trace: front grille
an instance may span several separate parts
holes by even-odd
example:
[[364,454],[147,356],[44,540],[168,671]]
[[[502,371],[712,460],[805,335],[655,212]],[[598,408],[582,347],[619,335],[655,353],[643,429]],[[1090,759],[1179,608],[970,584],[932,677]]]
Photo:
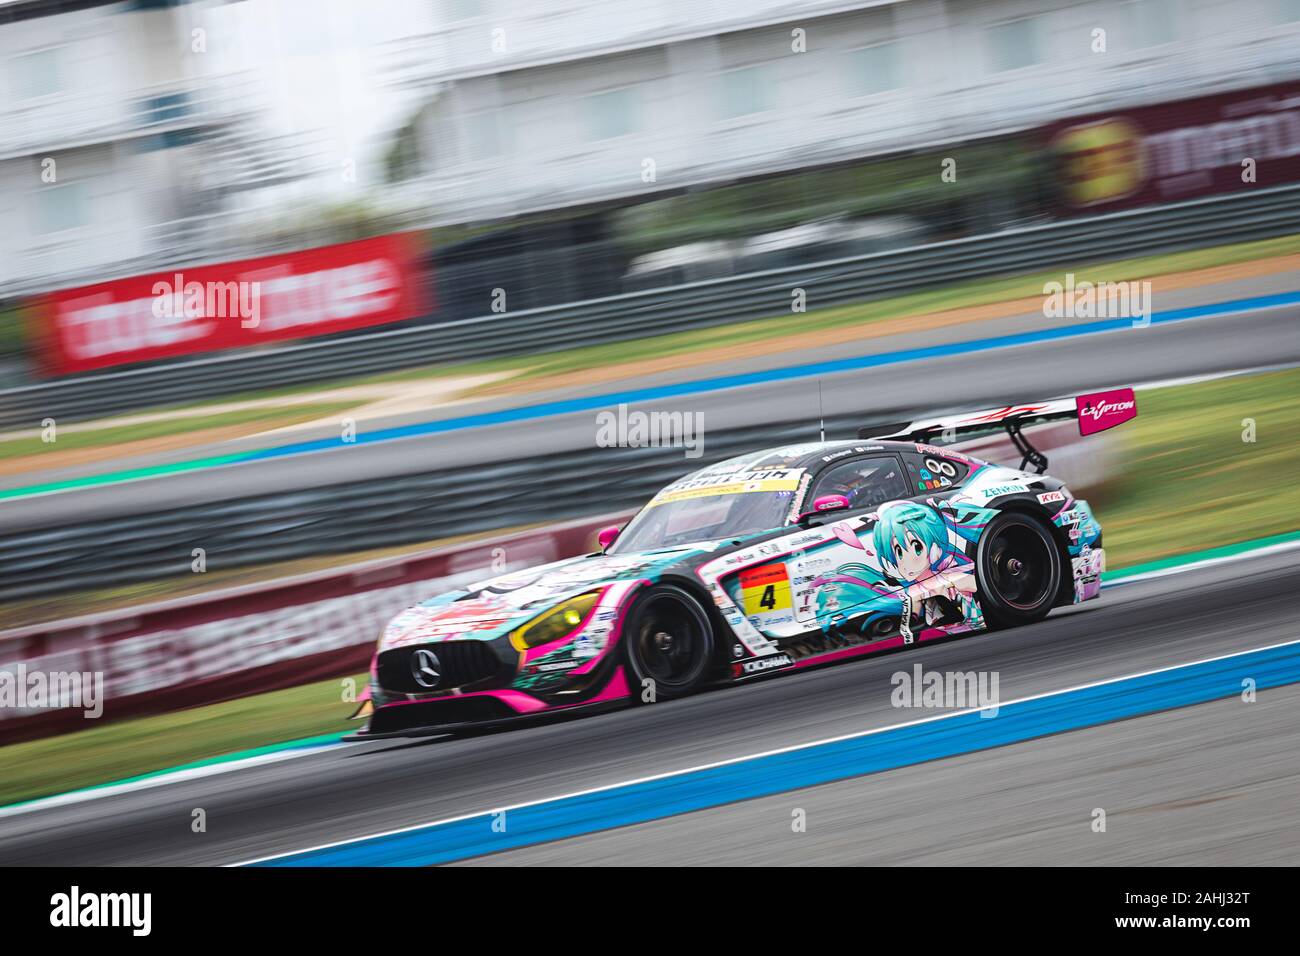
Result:
[[[377,664],[379,684],[385,690],[403,693],[425,693],[455,689],[478,683],[500,676],[507,676],[513,670],[508,663],[502,661],[486,641],[453,641],[394,649],[380,654]],[[440,679],[432,686],[424,686],[416,681],[412,668],[412,659],[416,653],[423,650],[432,651],[437,659],[436,668]]]

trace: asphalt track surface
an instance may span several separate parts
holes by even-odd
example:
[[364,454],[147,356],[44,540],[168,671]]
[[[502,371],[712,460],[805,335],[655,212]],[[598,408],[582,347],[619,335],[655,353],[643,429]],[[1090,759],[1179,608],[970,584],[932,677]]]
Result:
[[[867,421],[895,409],[977,407],[1013,399],[1024,400],[1189,375],[1300,362],[1300,306],[1282,306],[1245,313],[1132,328],[989,351],[918,360],[821,376],[821,405],[826,415],[860,412]],[[0,502],[0,532],[160,510],[190,504],[594,446],[597,428],[594,411],[584,411],[539,419],[379,442],[33,497]],[[818,362],[1042,329],[1046,320],[1039,314],[745,360],[633,380],[454,406],[424,419],[459,416],[535,402],[556,401],[809,362]],[[681,410],[702,415],[706,451],[708,430],[808,417],[810,440],[816,438],[818,379],[807,378],[712,391],[635,406],[642,409]],[[1156,303],[1157,311],[1297,289],[1300,277],[1286,275],[1165,294]],[[71,473],[48,473],[6,478],[9,487],[70,477]],[[234,444],[173,454],[176,460],[239,447]],[[114,467],[127,468],[147,462],[116,462]],[[396,423],[367,423],[367,429]],[[683,473],[693,464],[683,459]]]
[[[998,671],[1003,701],[1297,639],[1294,597],[1300,583],[1295,551],[1238,560],[1111,588],[1099,600],[1016,631],[979,635],[705,693],[685,700],[471,737],[369,742],[325,750],[297,758],[0,818],[0,865],[227,864],[593,788],[914,720],[917,712],[891,706],[891,674],[919,663],[929,671]],[[1264,690],[1253,705],[1230,698],[577,838],[481,857],[480,862],[727,863],[861,862],[878,863],[1300,863],[1299,722],[1300,684]],[[794,836],[789,824],[793,806],[809,812],[809,833]],[[1091,813],[1100,806],[1110,815],[1107,834],[1091,833]],[[207,833],[191,833],[191,812],[201,806],[207,813]]]

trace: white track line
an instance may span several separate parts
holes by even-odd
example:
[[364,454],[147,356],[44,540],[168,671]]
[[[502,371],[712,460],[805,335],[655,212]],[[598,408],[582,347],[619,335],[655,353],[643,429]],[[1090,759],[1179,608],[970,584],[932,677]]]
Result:
[[[267,754],[235,759],[191,769],[161,772],[147,779],[108,784],[36,799],[27,802],[0,807],[0,819],[25,813],[69,805],[173,783],[178,783],[325,751],[360,744],[339,742],[334,744],[313,745]],[[1284,551],[1300,549],[1300,540],[1257,548],[1231,555],[1197,561],[1142,573],[1109,582],[1103,581],[1103,588],[1116,588],[1131,584]]]
[[1103,577],[1102,588],[1113,588],[1187,572],[1191,572],[1240,560],[1300,549],[1300,539],[1292,541],[1282,542],[1228,555],[1202,559],[1165,568],[1155,569],[1107,581]]
[[[876,735],[902,728],[948,720],[982,710],[974,707],[934,716],[767,750],[672,771],[505,806],[492,807],[456,816],[331,842],[299,850],[279,853],[227,865],[232,866],[246,866],[350,844],[358,843],[475,818],[491,813],[502,813],[564,800],[579,798],[630,786],[635,786],[768,757]],[[1288,646],[1300,645],[1300,640],[1290,640],[1192,661],[1180,663],[1044,692],[998,703],[999,709],[1015,705],[1115,683]]]
[[171,771],[162,771],[155,776],[71,791],[12,805],[0,807],[0,819],[52,808],[71,805],[110,796],[115,796],[173,783],[179,783],[303,756],[350,745],[342,743],[307,746],[224,761],[203,766]]

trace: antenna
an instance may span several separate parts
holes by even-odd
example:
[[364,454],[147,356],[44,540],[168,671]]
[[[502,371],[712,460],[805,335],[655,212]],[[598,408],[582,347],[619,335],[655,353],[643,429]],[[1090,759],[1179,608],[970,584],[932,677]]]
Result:
[[822,399],[822,384],[820,378],[817,380],[818,390],[819,416],[819,421],[820,425],[819,430],[820,437],[819,442],[825,443],[825,436],[824,415]]

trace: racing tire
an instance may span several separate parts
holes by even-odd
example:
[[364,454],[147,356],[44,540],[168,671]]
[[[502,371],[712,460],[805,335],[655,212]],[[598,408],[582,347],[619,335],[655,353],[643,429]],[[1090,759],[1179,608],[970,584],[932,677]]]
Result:
[[1015,512],[1004,512],[991,521],[979,540],[975,562],[979,602],[984,614],[986,626],[991,630],[1033,623],[1046,617],[1056,602],[1060,589],[1063,563],[1058,545],[1051,531],[1043,521],[1034,516]]
[[635,703],[646,703],[645,692],[648,686],[653,686],[655,701],[672,700],[691,694],[708,680],[714,664],[714,637],[707,614],[695,597],[680,587],[661,585],[649,589],[642,594],[629,615],[624,638],[624,657],[628,672],[631,696]]

